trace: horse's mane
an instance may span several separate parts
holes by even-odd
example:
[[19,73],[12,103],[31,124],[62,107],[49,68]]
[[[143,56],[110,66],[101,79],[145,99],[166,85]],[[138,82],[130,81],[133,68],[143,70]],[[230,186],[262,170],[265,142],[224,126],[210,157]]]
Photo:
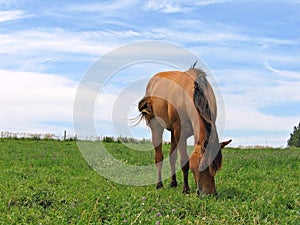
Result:
[[[217,129],[216,128],[215,123],[212,118],[213,118],[214,114],[212,111],[205,93],[208,86],[208,82],[206,78],[206,73],[202,70],[200,68],[196,68],[197,60],[190,69],[195,71],[197,73],[197,77],[194,83],[194,103],[198,112],[204,121],[206,131],[206,135],[205,148],[209,147],[207,154],[209,158],[214,157],[214,160],[208,159],[211,163],[209,166],[210,173],[214,176],[215,173],[221,168],[222,162],[222,154],[219,148]],[[218,153],[216,155],[212,152],[217,148]]]
[[212,116],[213,114],[210,107],[209,102],[206,96],[205,92],[208,85],[208,82],[206,78],[206,73],[202,70],[200,68],[196,68],[197,60],[190,69],[195,71],[197,75],[197,77],[194,83],[194,103],[198,111],[207,124],[211,124],[212,122]]
[[199,61],[195,61],[194,64],[190,67],[190,71],[191,70],[195,71],[198,76],[202,76],[206,78],[206,73],[200,68],[196,67],[198,62]]

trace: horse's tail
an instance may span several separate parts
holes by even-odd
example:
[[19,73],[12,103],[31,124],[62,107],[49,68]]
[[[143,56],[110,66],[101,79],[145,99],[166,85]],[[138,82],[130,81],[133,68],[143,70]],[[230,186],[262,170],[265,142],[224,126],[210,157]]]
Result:
[[145,120],[147,124],[148,125],[151,119],[154,117],[152,109],[151,98],[148,96],[146,96],[139,101],[138,105],[138,109],[140,112],[140,118],[139,123],[142,119],[146,119]]
[[214,112],[212,112],[209,102],[205,93],[205,91],[209,84],[206,78],[206,74],[202,70],[198,70],[198,75],[194,83],[194,94],[193,98],[195,106],[198,112],[204,121],[206,132],[206,140],[204,146],[206,150],[204,156],[205,159],[201,159],[201,164],[202,169],[209,167],[210,174],[214,176],[217,171],[221,168],[222,162],[222,154],[219,150],[219,143],[217,131],[213,117],[215,117]]

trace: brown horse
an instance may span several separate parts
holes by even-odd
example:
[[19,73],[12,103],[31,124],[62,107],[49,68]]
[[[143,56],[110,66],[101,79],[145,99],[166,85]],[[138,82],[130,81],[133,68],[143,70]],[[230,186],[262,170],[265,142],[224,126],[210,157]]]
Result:
[[[222,157],[221,148],[230,143],[230,141],[219,143],[217,131],[215,126],[217,111],[215,96],[211,86],[206,78],[206,74],[201,70],[195,67],[196,63],[186,72],[174,71],[161,72],[153,76],[148,83],[145,96],[139,103],[138,108],[141,113],[141,118],[145,119],[152,132],[152,140],[155,150],[155,161],[158,172],[158,177],[157,188],[162,188],[163,186],[161,173],[163,160],[162,145],[162,140],[163,130],[166,129],[171,132],[171,146],[169,156],[171,171],[171,187],[177,187],[175,163],[177,159],[177,153],[179,149],[181,157],[181,166],[184,178],[183,192],[188,193],[190,189],[188,183],[188,174],[189,168],[192,170],[197,187],[197,194],[201,193],[208,194],[216,194],[216,190],[214,178],[217,171],[221,168],[222,162]],[[189,158],[187,151],[187,138],[194,135],[194,150]]]

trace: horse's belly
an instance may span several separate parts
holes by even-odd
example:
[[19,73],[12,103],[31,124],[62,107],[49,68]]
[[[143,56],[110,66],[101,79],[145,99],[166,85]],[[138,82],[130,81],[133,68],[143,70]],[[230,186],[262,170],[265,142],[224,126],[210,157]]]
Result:
[[180,129],[181,131],[184,136],[185,137],[187,138],[193,135],[194,134],[192,125],[190,121],[186,121],[179,123],[174,123],[176,124],[172,123],[168,124],[167,122],[165,125],[165,129],[166,129],[171,132],[174,131],[175,127],[181,128]]

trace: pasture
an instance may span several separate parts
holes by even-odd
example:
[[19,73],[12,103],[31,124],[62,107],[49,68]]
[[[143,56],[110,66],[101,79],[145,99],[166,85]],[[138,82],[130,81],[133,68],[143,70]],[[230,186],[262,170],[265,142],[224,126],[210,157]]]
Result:
[[[174,224],[300,224],[300,149],[239,149],[227,148],[223,150],[224,160],[222,170],[216,174],[216,182],[218,193],[218,197],[196,197],[195,192],[195,185],[191,171],[189,177],[191,193],[186,195],[182,194],[182,172],[178,171],[178,178],[179,186],[174,189],[169,187],[169,179],[164,181],[164,188],[160,190],[155,190],[155,184],[143,187],[125,186],[117,184],[103,178],[90,168],[81,155],[75,141],[0,139],[0,168],[1,172],[0,187],[0,224]],[[120,143],[105,143],[106,147],[117,158],[125,160],[131,164],[141,165],[154,163],[154,151],[142,152],[129,150]],[[163,145],[165,153],[170,146]]]

